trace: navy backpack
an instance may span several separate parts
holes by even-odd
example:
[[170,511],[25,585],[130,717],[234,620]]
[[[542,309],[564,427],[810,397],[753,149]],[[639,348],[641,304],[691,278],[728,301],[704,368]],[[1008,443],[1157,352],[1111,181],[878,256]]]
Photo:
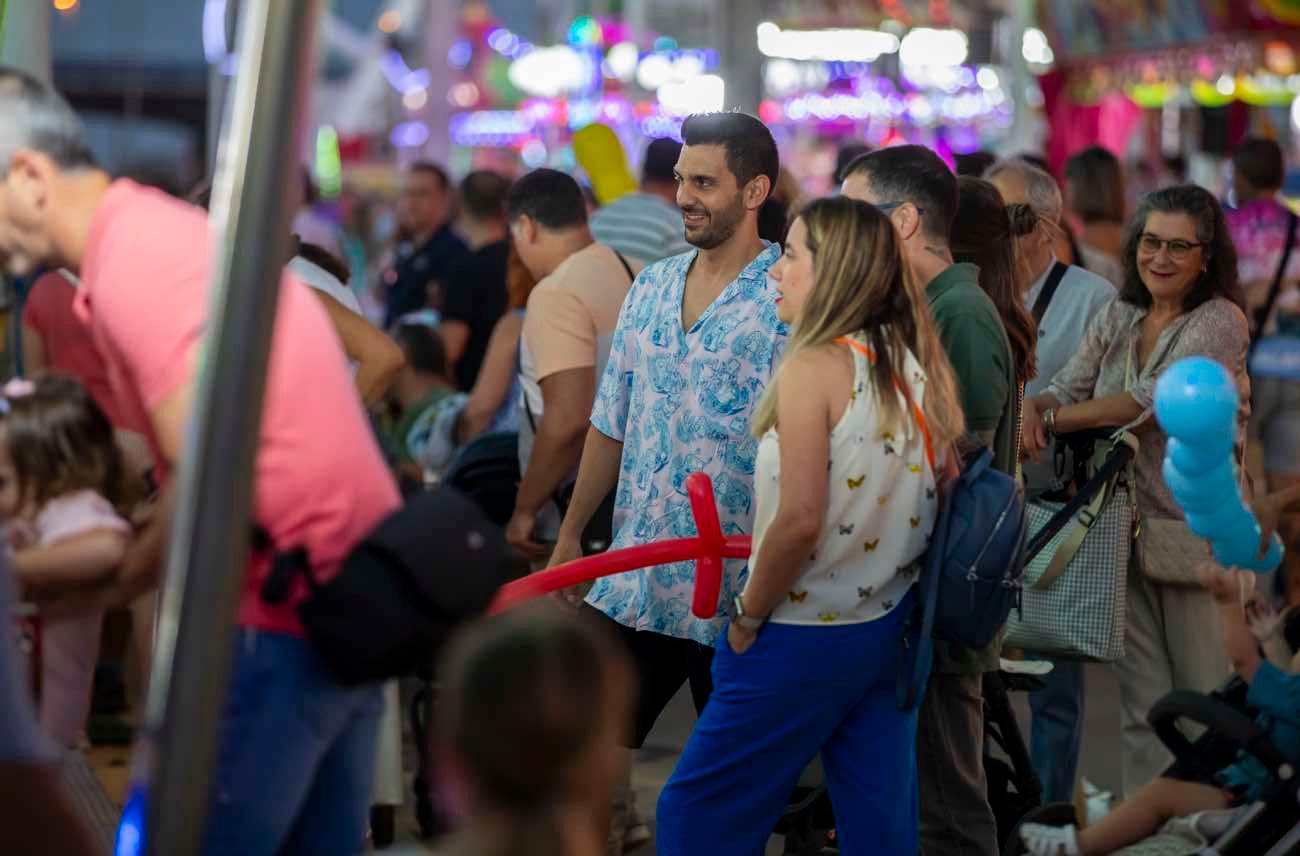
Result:
[[932,655],[933,637],[977,650],[991,644],[1019,602],[1028,531],[1022,487],[1015,478],[992,468],[992,453],[985,447],[965,457],[961,473],[945,486],[942,504],[927,551],[920,560],[922,567],[918,602],[913,616],[905,623],[901,640],[898,706],[904,712],[916,708],[923,697]]

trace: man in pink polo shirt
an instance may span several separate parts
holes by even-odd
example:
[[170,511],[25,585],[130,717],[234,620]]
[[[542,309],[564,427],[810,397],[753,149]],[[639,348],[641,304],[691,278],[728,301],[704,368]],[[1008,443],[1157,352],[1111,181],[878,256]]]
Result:
[[[118,411],[131,423],[144,425],[164,492],[156,524],[140,536],[115,584],[121,598],[152,586],[172,508],[170,478],[179,461],[195,393],[198,351],[206,323],[211,251],[206,215],[200,210],[127,181],[113,181],[89,162],[79,121],[59,95],[19,72],[0,69],[0,259],[11,273],[24,274],[38,264],[67,267],[81,276],[77,305],[103,361]],[[268,605],[259,595],[269,562],[254,558],[245,570],[231,684],[228,691],[205,847],[207,854],[353,854],[363,843],[381,700],[379,686],[348,688],[336,682],[305,637],[294,610],[304,595],[302,580],[286,602]],[[356,398],[344,356],[321,305],[300,281],[287,273],[281,283],[255,473],[254,514],[274,545],[307,548],[315,576],[331,576],[354,544],[399,504],[399,497]]]

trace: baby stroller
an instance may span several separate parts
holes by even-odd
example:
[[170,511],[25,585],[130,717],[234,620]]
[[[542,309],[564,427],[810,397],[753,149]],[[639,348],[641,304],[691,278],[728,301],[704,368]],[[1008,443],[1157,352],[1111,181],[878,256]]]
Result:
[[[1235,676],[1226,686],[1208,695],[1182,690],[1172,692],[1159,701],[1150,712],[1147,719],[1176,760],[1170,771],[1177,771],[1180,778],[1203,777],[1208,781],[1214,773],[1230,765],[1242,751],[1254,757],[1270,772],[1272,780],[1261,799],[1241,809],[1229,828],[1203,853],[1218,856],[1295,856],[1300,853],[1300,759],[1285,757],[1255,720],[1246,702],[1248,686]],[[1058,824],[1074,822],[1073,812],[1069,806],[1049,806],[1025,817],[1024,821]],[[1019,856],[1025,852],[1016,829],[1003,851],[1004,856]],[[1190,741],[1179,726],[1183,720],[1207,729],[1199,738]]]

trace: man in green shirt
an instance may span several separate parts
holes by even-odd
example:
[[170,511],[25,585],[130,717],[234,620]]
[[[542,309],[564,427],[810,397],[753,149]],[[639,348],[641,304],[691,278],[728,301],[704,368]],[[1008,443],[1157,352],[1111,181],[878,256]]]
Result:
[[[995,468],[1013,473],[1017,452],[1014,410],[1016,400],[1009,342],[994,304],[979,286],[977,267],[953,262],[948,239],[958,202],[957,179],[938,156],[925,147],[909,144],[864,154],[845,169],[842,190],[844,196],[868,202],[887,212],[898,231],[911,275],[927,284],[926,293],[938,331],[959,382],[968,435],[993,451]],[[921,842],[923,856],[998,856],[996,821],[988,802],[982,759],[983,740],[982,674],[998,668],[999,644],[980,652],[936,641],[934,667],[918,717],[917,758],[920,783]]]

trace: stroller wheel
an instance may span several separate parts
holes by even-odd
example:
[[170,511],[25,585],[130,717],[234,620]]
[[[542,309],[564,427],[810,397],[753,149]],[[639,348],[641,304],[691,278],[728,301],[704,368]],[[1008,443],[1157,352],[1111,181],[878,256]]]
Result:
[[1020,826],[1027,822],[1058,826],[1076,823],[1077,819],[1074,804],[1062,802],[1040,806],[1029,811],[1014,824],[1002,848],[1002,856],[1023,856],[1027,853],[1019,834]]

